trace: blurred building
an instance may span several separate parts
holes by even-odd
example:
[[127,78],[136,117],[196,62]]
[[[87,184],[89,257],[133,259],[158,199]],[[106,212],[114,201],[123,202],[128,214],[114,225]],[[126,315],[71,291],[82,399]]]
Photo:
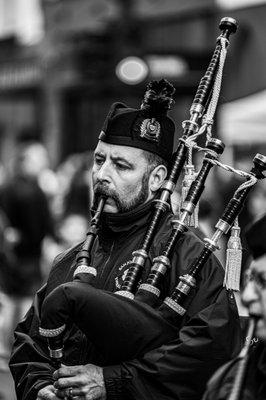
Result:
[[[254,7],[242,2],[242,10],[232,9],[232,4],[223,0],[167,0],[163,2],[155,0],[0,0],[0,157],[5,166],[9,163],[17,137],[28,127],[46,144],[54,167],[71,153],[80,152],[94,147],[103,121],[110,104],[118,99],[134,106],[138,105],[148,80],[166,77],[176,85],[176,104],[171,114],[180,128],[181,121],[189,116],[189,108],[200,79],[205,71],[219,32],[218,26],[221,16],[228,15],[239,17],[241,28],[232,40],[221,100],[228,102],[244,96],[248,77],[247,62],[256,65],[254,76],[262,75],[266,52],[261,48],[258,30],[266,29],[262,25],[266,12],[265,2],[257,1]],[[231,123],[222,117],[224,126]],[[261,63],[256,63],[257,52]],[[227,136],[223,133],[226,140],[233,144]],[[229,7],[228,13],[221,9]],[[254,93],[259,88],[255,84]],[[229,132],[221,126],[221,131]],[[231,113],[225,110],[226,117]]]

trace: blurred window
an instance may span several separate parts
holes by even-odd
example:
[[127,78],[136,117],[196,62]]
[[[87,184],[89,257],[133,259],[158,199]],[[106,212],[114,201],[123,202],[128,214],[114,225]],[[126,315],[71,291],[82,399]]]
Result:
[[34,44],[38,42],[42,39],[44,31],[44,23],[42,9],[40,0],[0,0],[0,37],[16,36],[21,43],[28,45]]

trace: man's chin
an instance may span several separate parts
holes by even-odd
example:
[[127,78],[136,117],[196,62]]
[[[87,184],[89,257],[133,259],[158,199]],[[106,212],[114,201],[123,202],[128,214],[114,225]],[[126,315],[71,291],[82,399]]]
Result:
[[256,330],[256,334],[258,338],[262,340],[262,341],[266,343],[266,324],[265,322],[262,318],[258,320]]
[[104,208],[104,212],[111,213],[118,213],[118,209],[117,209],[116,205],[110,204],[105,204]]

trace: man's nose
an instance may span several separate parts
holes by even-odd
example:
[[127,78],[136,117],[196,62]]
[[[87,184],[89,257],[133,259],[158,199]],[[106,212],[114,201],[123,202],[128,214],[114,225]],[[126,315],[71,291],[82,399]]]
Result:
[[250,306],[258,301],[258,296],[254,281],[251,281],[247,283],[243,291],[242,292],[241,298],[242,302],[246,307],[250,307]]
[[110,182],[111,180],[110,172],[111,172],[109,163],[108,162],[104,162],[100,167],[97,172],[97,180],[99,181],[103,181]]

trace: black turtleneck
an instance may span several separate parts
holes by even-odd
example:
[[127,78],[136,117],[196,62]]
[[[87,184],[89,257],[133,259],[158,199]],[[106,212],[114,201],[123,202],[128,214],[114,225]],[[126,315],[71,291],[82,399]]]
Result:
[[122,213],[111,213],[103,212],[99,229],[98,235],[100,243],[104,242],[109,242],[110,240],[119,238],[121,236],[127,235],[127,233],[132,233],[144,226],[148,227],[149,224],[152,218],[154,208],[154,204],[153,200],[151,200],[139,206],[135,209],[128,212]]

